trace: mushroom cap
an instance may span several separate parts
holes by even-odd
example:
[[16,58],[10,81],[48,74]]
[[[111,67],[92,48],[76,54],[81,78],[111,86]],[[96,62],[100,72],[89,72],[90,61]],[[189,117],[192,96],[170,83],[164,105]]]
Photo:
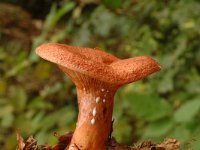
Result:
[[139,80],[151,74],[160,70],[160,67],[156,61],[149,57],[145,56],[141,56],[122,60],[117,58],[112,55],[98,49],[94,48],[85,48],[54,43],[47,43],[49,44],[44,44],[36,48],[36,54],[44,59],[59,65],[62,69],[63,67],[88,76],[104,82],[117,85],[121,85]]

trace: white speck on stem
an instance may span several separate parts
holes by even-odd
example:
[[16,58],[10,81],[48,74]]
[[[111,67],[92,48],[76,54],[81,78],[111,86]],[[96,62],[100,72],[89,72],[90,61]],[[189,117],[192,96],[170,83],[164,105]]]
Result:
[[107,102],[105,101],[107,100],[103,99],[103,103]]
[[104,97],[106,97],[106,94],[104,94]]
[[75,145],[73,144],[72,144],[69,149],[70,150],[75,150],[75,147],[74,149]]
[[91,124],[94,125],[95,122],[95,118],[94,118],[91,120]]
[[96,101],[97,104],[100,100],[100,97],[96,97],[95,101]]
[[96,109],[96,107],[94,107],[92,113],[93,116],[95,116],[97,112]]
[[104,90],[106,89],[101,89],[102,92],[106,91]]
[[109,92],[109,90],[105,91],[108,92]]

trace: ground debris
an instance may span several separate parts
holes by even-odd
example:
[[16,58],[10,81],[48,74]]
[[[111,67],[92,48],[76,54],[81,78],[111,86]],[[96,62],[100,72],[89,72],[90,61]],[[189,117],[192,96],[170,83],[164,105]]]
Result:
[[17,142],[17,146],[16,150],[23,150],[25,146],[25,144],[22,136],[21,135],[19,128],[18,130],[17,128],[16,133]]
[[139,145],[134,147],[132,150],[178,150],[180,148],[180,144],[176,139],[172,139],[169,138],[165,139],[162,143],[156,144],[155,144],[150,140],[148,140]]
[[154,144],[151,140],[148,140],[140,144],[139,144],[132,146],[124,146],[117,143],[114,138],[111,141],[112,144],[108,146],[108,150],[178,150],[180,146],[180,143],[175,139],[165,139],[162,143],[158,144]]
[[[171,138],[165,139],[162,143],[156,144],[155,144],[150,140],[148,140],[140,144],[139,144],[132,146],[125,146],[118,144],[114,138],[111,138],[106,144],[106,150],[178,150],[180,147],[180,143],[175,139],[169,139]],[[73,132],[66,133],[65,135],[59,135],[58,133],[54,133],[54,134],[58,139],[58,144],[57,144],[54,146],[53,147],[48,145],[37,145],[37,140],[35,140],[32,136],[28,137],[26,141],[24,141],[24,140],[20,134],[20,132],[21,131],[17,130],[17,142],[18,144],[16,150],[65,150],[66,148],[70,143]]]

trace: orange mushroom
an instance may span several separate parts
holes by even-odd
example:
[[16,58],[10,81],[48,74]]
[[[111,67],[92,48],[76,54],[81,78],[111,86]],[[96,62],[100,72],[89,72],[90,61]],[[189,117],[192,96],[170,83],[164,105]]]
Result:
[[76,148],[82,150],[105,150],[105,144],[108,140],[109,134],[111,130],[112,123],[113,101],[114,95],[116,91],[121,85],[139,80],[151,74],[160,70],[160,67],[156,61],[149,57],[145,56],[136,57],[123,60],[117,58],[96,48],[85,48],[65,45],[61,44],[52,43],[48,44],[44,44],[40,46],[36,49],[36,53],[42,58],[54,63],[58,65],[61,70],[75,83],[77,89],[78,99],[78,105],[79,111],[77,124],[70,143],[65,150]]

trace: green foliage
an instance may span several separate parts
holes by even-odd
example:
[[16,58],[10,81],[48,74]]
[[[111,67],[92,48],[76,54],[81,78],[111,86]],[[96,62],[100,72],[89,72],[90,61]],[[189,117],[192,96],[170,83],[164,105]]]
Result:
[[[136,94],[130,93],[128,94],[127,95],[127,100],[131,107],[130,108],[130,109],[128,108],[127,112],[130,113],[131,116],[135,116],[140,118],[146,121],[154,121],[164,117],[169,116],[172,112],[172,110],[170,106],[166,101],[162,100],[157,96],[152,94],[143,94],[145,93],[140,94],[134,93]],[[146,111],[143,111],[144,110]]]
[[122,0],[102,0],[103,4],[104,4],[109,7],[113,9],[115,9],[121,6],[122,2]]
[[200,131],[199,122],[200,112],[200,46],[199,42],[200,36],[200,4],[197,0],[185,1],[161,1],[155,0],[151,1],[147,0],[140,1],[134,0],[120,1],[122,0],[104,0],[98,3],[91,1],[84,2],[80,5],[76,2],[68,0],[63,0],[60,8],[53,4],[50,11],[45,20],[41,20],[40,34],[31,39],[27,42],[29,36],[19,39],[14,36],[10,36],[8,32],[10,30],[20,35],[25,32],[13,30],[9,28],[0,27],[0,145],[3,149],[12,150],[15,146],[15,129],[20,127],[25,137],[32,134],[37,138],[40,143],[47,143],[54,144],[56,139],[52,133],[56,131],[62,134],[66,132],[74,129],[77,113],[76,94],[75,89],[71,81],[67,78],[53,65],[47,62],[38,59],[34,52],[35,47],[44,42],[58,42],[82,46],[93,47],[98,47],[111,53],[121,58],[132,57],[138,55],[149,55],[158,61],[163,69],[160,72],[141,81],[128,85],[119,89],[115,98],[114,115],[114,130],[113,134],[119,142],[127,144],[151,138],[156,141],[160,141],[167,137],[176,138],[181,141],[182,148],[189,148],[200,149]]
[[200,110],[200,101],[198,97],[197,99],[191,100],[190,100],[182,105],[175,113],[174,116],[176,121],[179,122],[188,122],[192,121],[199,112]]
[[148,139],[149,137],[153,137],[158,139],[165,136],[166,134],[170,132],[170,130],[172,130],[174,124],[172,120],[173,119],[167,118],[162,118],[164,119],[160,119],[155,121],[148,125],[144,131],[143,136],[144,139]]

